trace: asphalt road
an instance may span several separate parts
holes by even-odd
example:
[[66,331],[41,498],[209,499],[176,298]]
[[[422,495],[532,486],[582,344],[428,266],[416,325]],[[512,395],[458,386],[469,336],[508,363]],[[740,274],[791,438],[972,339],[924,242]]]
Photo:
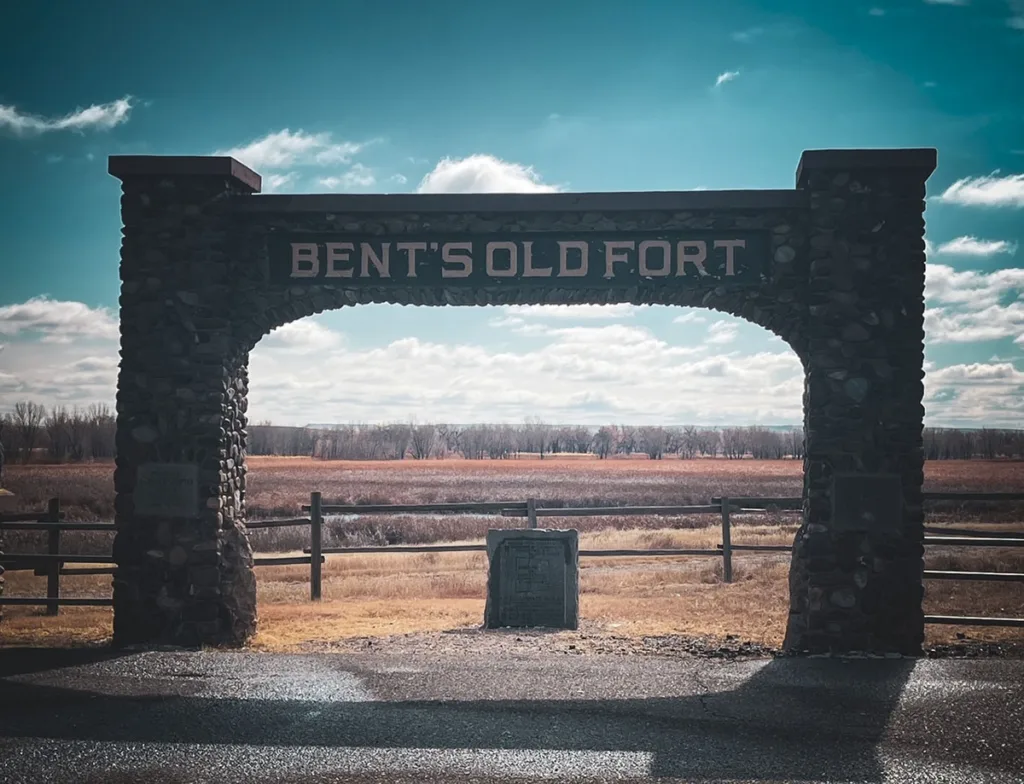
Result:
[[1024,782],[1024,660],[974,660],[712,659],[533,653],[482,655],[367,653],[292,655],[253,653],[0,650],[0,782],[258,782],[573,781],[800,782]]

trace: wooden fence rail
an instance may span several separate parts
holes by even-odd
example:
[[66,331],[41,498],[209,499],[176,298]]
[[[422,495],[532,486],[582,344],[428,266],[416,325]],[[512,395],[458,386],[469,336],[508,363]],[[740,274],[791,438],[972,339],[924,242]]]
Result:
[[[323,504],[321,493],[313,492],[309,504],[300,507],[309,517],[259,520],[246,524],[251,529],[310,526],[310,547],[304,549],[302,556],[254,556],[255,566],[309,565],[310,569],[310,597],[313,602],[322,599],[322,567],[327,555],[371,553],[445,553],[486,551],[486,545],[411,545],[323,547],[323,528],[326,516],[393,514],[483,514],[526,519],[528,528],[537,528],[538,518],[717,514],[721,516],[722,542],[713,549],[581,549],[580,557],[721,557],[725,584],[733,581],[733,553],[781,553],[793,551],[790,545],[749,545],[732,543],[732,515],[777,511],[802,511],[803,499],[796,497],[761,498],[745,497],[714,497],[709,505],[598,507],[538,507],[536,499],[519,502],[448,502],[424,504]],[[113,523],[65,523],[58,499],[51,499],[45,512],[0,515],[0,530],[35,530],[47,532],[48,544],[46,554],[0,554],[0,565],[12,569],[31,569],[47,577],[47,597],[40,598],[0,596],[0,605],[46,605],[48,615],[58,614],[60,605],[109,606],[113,601],[107,597],[60,598],[59,576],[114,574],[117,567],[65,568],[65,564],[114,564],[111,555],[72,555],[59,553],[61,531],[113,531]],[[1024,532],[998,532],[929,526],[925,528],[924,544],[934,546],[1015,548],[1024,546]],[[1024,582],[1024,573],[924,570],[924,579],[1005,582]],[[1024,500],[1024,493],[924,493],[925,501],[1003,502]],[[1024,619],[953,616],[925,616],[926,623],[995,626],[1024,626]]]

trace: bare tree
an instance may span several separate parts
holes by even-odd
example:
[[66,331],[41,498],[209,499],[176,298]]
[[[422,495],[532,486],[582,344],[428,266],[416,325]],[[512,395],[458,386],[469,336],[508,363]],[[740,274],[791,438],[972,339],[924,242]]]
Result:
[[650,459],[662,459],[665,449],[667,439],[667,435],[665,429],[661,427],[645,426],[637,429],[637,441],[640,448],[647,454]]
[[48,440],[48,449],[51,459],[55,462],[66,462],[70,451],[70,439],[71,417],[65,407],[54,407],[44,419],[44,425]]
[[615,434],[612,428],[607,426],[601,426],[594,435],[592,439],[592,449],[599,459],[604,459],[615,450]]
[[435,425],[425,424],[411,427],[411,454],[414,459],[426,459],[430,458],[434,451],[437,441],[437,428]]
[[552,434],[552,427],[544,422],[538,417],[528,417],[525,422],[523,433],[528,442],[527,451],[536,451],[539,455],[542,460],[545,452],[549,450]]
[[22,456],[22,462],[28,463],[37,443],[40,429],[46,415],[45,407],[32,401],[22,401],[15,404],[13,421],[20,437]]
[[638,450],[637,440],[638,440],[636,427],[623,425],[617,427],[617,434],[616,451],[627,456]]

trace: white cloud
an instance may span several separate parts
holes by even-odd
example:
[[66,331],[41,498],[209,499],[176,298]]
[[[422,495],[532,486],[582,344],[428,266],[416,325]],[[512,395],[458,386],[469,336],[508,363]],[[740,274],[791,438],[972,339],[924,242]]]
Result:
[[735,321],[719,320],[709,326],[707,332],[708,336],[705,341],[707,344],[726,344],[734,341],[738,335],[738,325]]
[[390,176],[389,181],[394,182],[400,185],[404,185],[408,183],[408,178],[400,173],[397,173]]
[[969,4],[969,0],[924,0],[925,4],[956,6],[965,6]]
[[940,308],[930,308],[925,311],[925,324],[926,340],[930,343],[973,343],[1012,337],[1018,342],[1021,335],[1024,335],[1024,302],[1017,301],[1005,306],[991,305],[981,310],[961,312]]
[[[711,326],[708,339],[689,346],[667,342],[634,317],[622,323],[574,322],[549,314],[563,310],[495,309],[505,319],[508,338],[497,347],[474,343],[471,329],[444,343],[415,337],[357,345],[329,325],[329,314],[289,323],[266,336],[251,354],[249,413],[254,420],[269,419],[282,424],[341,421],[397,421],[429,410],[431,419],[454,421],[519,421],[531,414],[553,422],[608,423],[798,423],[802,416],[803,371],[797,355],[777,342],[752,355],[724,349],[714,336],[735,333],[738,320],[719,319]],[[0,334],[9,336],[0,354],[0,410],[10,409],[16,400],[31,399],[49,405],[113,404],[118,364],[116,325],[108,312],[78,304],[39,299],[0,309]],[[1009,359],[939,368],[929,359],[925,390],[930,424],[969,423],[1009,426],[1024,417],[1024,373]],[[975,291],[992,291],[1004,286],[990,276],[967,278]],[[525,331],[537,340],[517,346],[511,338]],[[992,326],[993,316],[981,309],[978,324]],[[317,373],[309,373],[310,360],[315,357]],[[59,336],[61,342],[41,342]]]
[[1000,177],[997,170],[990,175],[973,178],[969,177],[958,180],[951,185],[940,195],[934,198],[940,202],[965,206],[1010,207],[1024,207],[1024,174],[1014,174]]
[[0,128],[6,128],[18,135],[27,136],[65,130],[77,131],[94,130],[108,130],[129,120],[133,104],[131,95],[109,103],[92,105],[86,108],[78,108],[74,111],[61,117],[48,118],[21,112],[14,105],[0,105]]
[[298,172],[288,172],[283,174],[273,173],[262,176],[262,192],[266,194],[277,193],[289,191],[294,187],[298,180]]
[[974,270],[958,271],[948,265],[929,263],[926,268],[926,300],[933,304],[943,304],[966,305],[976,310],[997,304],[1008,296],[1019,295],[1024,288],[1024,268],[1006,268],[987,273]]
[[331,190],[349,190],[354,188],[369,187],[376,183],[375,175],[371,169],[359,163],[354,163],[350,169],[339,176],[329,176],[319,180],[320,185]]
[[1012,15],[1006,19],[1006,25],[1012,29],[1019,30],[1024,30],[1024,0],[1008,0],[1008,5]]
[[986,257],[1001,254],[1007,254],[1012,255],[1016,253],[1017,247],[1016,243],[1003,240],[982,240],[972,236],[962,236],[938,246],[936,253],[946,255],[955,255],[981,257]]
[[717,76],[714,86],[717,88],[723,84],[736,79],[741,73],[738,71],[725,71]]
[[886,15],[885,9],[876,7],[874,7],[868,10],[869,15],[877,17],[881,17]]
[[956,426],[1019,427],[1024,418],[1024,396],[1020,393],[1024,385],[1024,373],[1007,360],[985,363],[960,364],[929,370],[924,381],[926,418]]
[[640,310],[638,306],[626,302],[606,305],[594,304],[564,305],[520,305],[504,306],[499,309],[515,316],[526,317],[536,317],[569,320],[570,319],[597,320],[626,318],[634,316]]
[[686,324],[690,323],[699,324],[707,323],[707,317],[696,311],[689,311],[673,318],[671,323],[678,324]]
[[1020,298],[1024,288],[1024,269],[1008,268],[986,273],[973,270],[957,271],[948,265],[930,264],[926,268],[926,300],[929,306],[925,312],[925,329],[927,342],[932,344],[949,343],[973,343],[1012,337],[1018,340],[1024,332],[1024,303]]
[[748,43],[759,37],[765,33],[764,27],[752,27],[747,29],[734,32],[731,34],[731,38],[736,41],[743,43]]
[[[622,324],[561,327],[511,316],[505,319],[538,329],[534,334],[543,338],[540,346],[493,349],[469,343],[437,343],[411,336],[372,348],[354,348],[342,340],[336,348],[317,353],[323,372],[308,374],[305,361],[288,348],[263,340],[251,354],[250,411],[253,417],[285,422],[322,421],[382,421],[409,418],[410,412],[428,410],[432,419],[452,421],[519,421],[531,413],[552,421],[598,424],[611,421],[652,422],[800,421],[803,381],[801,362],[791,350],[707,357],[705,348],[671,345],[641,326]],[[748,391],[753,387],[764,391],[753,406]]]
[[297,165],[329,165],[350,162],[352,157],[366,146],[361,143],[343,141],[339,142],[333,141],[332,134],[325,132],[312,134],[299,130],[292,132],[286,128],[239,147],[215,151],[214,155],[232,157],[254,170],[287,168]]
[[440,161],[431,172],[424,176],[417,189],[417,193],[537,193],[556,192],[560,190],[557,186],[545,184],[533,168],[516,163],[504,161],[491,155],[477,154],[461,159],[446,158]]
[[119,333],[117,321],[107,310],[99,308],[94,309],[80,302],[54,300],[44,296],[30,299],[23,303],[0,307],[0,334],[13,336],[39,334],[45,342],[66,342],[76,338],[116,339]]
[[343,336],[318,322],[314,316],[282,325],[263,338],[261,345],[273,349],[282,349],[291,352],[304,354],[335,349],[343,344]]

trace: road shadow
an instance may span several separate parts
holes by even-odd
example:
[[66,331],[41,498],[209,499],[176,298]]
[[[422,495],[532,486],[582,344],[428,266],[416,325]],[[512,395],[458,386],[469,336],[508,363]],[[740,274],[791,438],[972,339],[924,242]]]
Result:
[[[17,707],[0,712],[0,737],[119,742],[436,749],[502,749],[645,752],[650,756],[650,775],[696,781],[731,779],[758,781],[802,781],[831,780],[879,782],[885,777],[878,749],[916,661],[910,660],[853,660],[781,658],[750,667],[750,675],[733,687],[710,681],[693,696],[626,699],[514,700],[461,699],[369,701],[362,697],[311,699],[218,698],[203,694],[203,680],[183,678],[181,687],[163,684],[147,695],[126,686],[116,694],[88,689],[90,681],[69,673],[67,686],[52,678],[44,685],[19,677],[0,679],[0,704]],[[928,748],[928,760],[1004,766],[1010,770],[1020,762],[1008,757],[1020,738],[1006,737],[1007,760],[973,759],[972,744]],[[103,677],[109,682],[121,668],[136,675],[136,665],[130,661],[116,664]],[[0,676],[10,675],[8,652],[0,652]],[[28,672],[23,663],[14,656],[15,671]],[[983,706],[966,704],[962,710],[984,712]]]
[[[86,647],[64,648],[23,647],[0,648],[0,679],[9,676],[22,675],[87,665],[116,660],[133,654],[133,651],[119,650],[106,645],[95,645]],[[3,688],[0,684],[0,694]]]

